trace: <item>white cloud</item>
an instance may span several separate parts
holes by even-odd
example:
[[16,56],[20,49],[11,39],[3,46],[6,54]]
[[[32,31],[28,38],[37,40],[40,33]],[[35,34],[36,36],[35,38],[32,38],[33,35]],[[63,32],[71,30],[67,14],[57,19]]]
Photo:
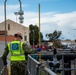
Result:
[[[19,5],[6,5],[6,15],[8,20],[9,16],[11,18],[13,18],[13,15],[15,11],[19,11],[18,8],[19,10]],[[0,14],[0,22],[4,21],[4,20],[5,14],[4,16],[5,12],[4,14],[5,9],[4,11],[4,6],[2,5],[0,5],[0,11],[1,9]]]
[[[53,32],[54,30],[58,30],[62,31],[63,35],[63,37],[69,38],[69,36],[71,36],[73,37],[71,37],[73,40],[74,37],[73,36],[74,35],[75,35],[75,30],[74,30],[76,27],[76,11],[68,13],[63,13],[49,12],[42,13],[40,14],[41,16],[40,21],[41,19],[40,23],[41,21],[41,31],[44,35],[45,37],[45,34]],[[23,25],[28,26],[31,24],[33,24],[36,25],[34,24],[38,25],[38,12],[32,12],[24,11],[24,21]],[[16,21],[16,16],[14,14],[15,11],[19,9],[19,5],[13,5],[15,6],[11,5],[8,5],[7,8],[8,8],[7,11],[7,18],[12,19],[10,20]],[[0,10],[3,10],[1,11],[0,12],[0,22],[4,21],[4,10],[3,6],[0,5]],[[70,33],[69,35],[68,32],[73,34],[72,36]]]
[[[64,13],[61,14],[61,13],[54,13],[55,12],[41,13],[41,31],[44,34],[45,37],[45,34],[53,32],[54,30],[59,30],[59,31],[62,31],[63,36],[66,37],[67,39],[70,39],[70,37],[73,39],[75,38],[73,36],[75,34],[75,31],[73,29],[75,29],[76,28],[76,12]],[[25,20],[28,25],[31,23],[33,24],[37,24],[38,25],[38,13],[35,12],[33,12],[32,13],[30,12],[30,13],[28,13],[28,16],[26,16],[26,20]],[[68,32],[73,33],[68,36]],[[27,14],[26,14],[27,15]],[[34,15],[33,15],[34,14]],[[28,19],[28,20],[27,19]],[[70,36],[70,37],[69,37]],[[71,36],[72,36],[72,37]]]
[[[71,38],[74,39],[73,35],[75,35],[75,31],[74,30],[76,27],[76,12],[72,12],[68,13],[64,13],[62,14],[58,13],[60,14],[56,13],[52,14],[52,17],[50,13],[50,17],[47,13],[47,15],[44,16],[46,17],[42,17],[41,20],[41,21],[43,24],[41,24],[42,26],[41,25],[42,31],[45,35],[45,33],[50,33],[54,31],[54,30],[58,30],[62,31],[63,36],[67,38],[68,39],[70,39],[70,37],[69,36],[73,36]],[[73,33],[71,34],[68,36],[68,31],[69,33]],[[44,22],[45,23],[43,23],[43,22]]]
[[74,23],[75,18],[76,20],[76,12],[72,12],[70,13],[58,14],[56,14],[54,18],[56,18],[54,20],[59,23],[57,24],[60,26],[65,25],[70,22],[73,22]]
[[[20,10],[20,4],[12,5],[8,5],[10,4],[6,3],[6,18],[8,19],[12,19],[10,20],[16,21],[16,17],[14,13],[15,12],[21,11]],[[4,10],[4,5],[0,5],[0,22],[3,22],[5,19],[4,20],[5,16],[5,12],[4,14],[5,8]],[[23,4],[22,7],[23,8],[27,7],[28,6]]]

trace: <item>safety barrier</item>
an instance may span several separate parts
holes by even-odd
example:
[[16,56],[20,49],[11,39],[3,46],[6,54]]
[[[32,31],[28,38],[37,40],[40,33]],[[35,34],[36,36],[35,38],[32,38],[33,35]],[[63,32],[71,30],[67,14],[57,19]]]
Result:
[[42,66],[42,64],[43,63],[39,62],[30,55],[28,55],[28,60],[27,65],[28,75],[58,75],[56,74],[48,68],[46,66]]
[[3,62],[0,56],[0,75],[7,75],[7,66],[5,66],[4,67]]

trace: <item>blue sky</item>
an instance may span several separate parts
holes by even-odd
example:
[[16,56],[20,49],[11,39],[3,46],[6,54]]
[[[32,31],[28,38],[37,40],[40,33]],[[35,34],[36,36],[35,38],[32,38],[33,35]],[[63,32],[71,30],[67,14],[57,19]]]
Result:
[[[38,25],[38,5],[40,2],[40,9],[41,13],[40,11],[41,19],[41,25],[40,23],[41,27],[41,32],[43,33],[44,37],[45,40],[46,38],[45,36],[47,33],[51,33],[55,30],[62,31],[62,35],[61,38],[68,39],[75,39],[76,37],[76,29],[75,31],[76,27],[76,0],[21,0],[22,4],[22,8],[24,12],[24,23],[21,25],[27,26],[27,27],[31,24],[36,25],[34,24]],[[14,0],[10,1],[12,0],[7,0],[7,19],[12,19],[10,20],[16,21],[16,15],[14,15],[15,10],[16,11],[19,11],[19,2],[18,0]],[[1,19],[0,17],[0,22],[4,21],[4,0],[0,0],[0,10],[3,10],[1,11],[0,11],[0,15]],[[20,22],[18,21],[17,21],[18,23]]]

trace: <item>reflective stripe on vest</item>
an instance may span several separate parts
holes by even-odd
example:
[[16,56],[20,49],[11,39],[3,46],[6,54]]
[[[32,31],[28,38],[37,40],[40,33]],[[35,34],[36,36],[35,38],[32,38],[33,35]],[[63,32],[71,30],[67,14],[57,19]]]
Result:
[[8,44],[9,51],[11,54],[11,61],[18,61],[27,60],[25,58],[24,51],[22,47],[23,42],[18,41],[14,41]]

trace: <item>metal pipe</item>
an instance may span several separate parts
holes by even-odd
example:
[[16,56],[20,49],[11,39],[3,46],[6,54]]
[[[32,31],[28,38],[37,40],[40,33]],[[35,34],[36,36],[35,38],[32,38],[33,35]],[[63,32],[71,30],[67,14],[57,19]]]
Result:
[[[38,5],[39,7],[38,11],[39,9],[39,47],[41,47],[41,40],[40,29],[40,4]],[[39,52],[39,61],[41,61],[41,52]]]
[[39,12],[39,48],[41,46],[41,42],[40,31],[40,3],[39,6],[39,10],[38,8]]
[[[6,24],[6,4],[7,0],[5,0],[4,3],[4,13],[5,25],[5,48],[7,44],[7,35]],[[22,7],[21,0],[19,0],[20,4],[20,9],[22,12]]]
[[4,15],[5,19],[5,47],[7,44],[7,38],[6,27],[6,1],[8,0],[5,0],[4,5],[4,13],[5,17]]
[[22,5],[21,0],[19,0],[20,4],[20,10],[22,10]]
[[57,74],[53,72],[53,71],[46,67],[42,68],[49,74],[47,75],[57,75]]

